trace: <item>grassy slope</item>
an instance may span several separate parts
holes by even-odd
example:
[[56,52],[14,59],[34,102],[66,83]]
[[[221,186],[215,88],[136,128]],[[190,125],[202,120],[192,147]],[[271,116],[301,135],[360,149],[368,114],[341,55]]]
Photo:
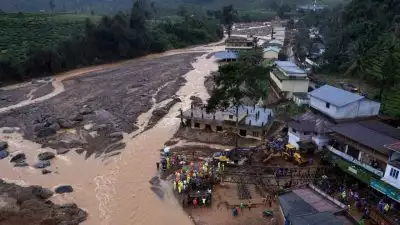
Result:
[[42,48],[51,47],[73,35],[77,34],[83,30],[84,26],[84,22],[87,17],[97,21],[100,17],[75,14],[27,14],[0,14],[0,57],[16,57],[22,60],[25,56],[25,53],[31,48]]

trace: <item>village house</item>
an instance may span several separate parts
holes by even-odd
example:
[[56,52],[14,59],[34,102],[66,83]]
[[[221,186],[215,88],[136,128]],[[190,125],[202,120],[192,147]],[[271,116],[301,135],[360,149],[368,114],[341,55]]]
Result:
[[228,51],[237,52],[243,50],[250,50],[255,47],[254,38],[252,37],[246,37],[248,38],[243,37],[231,36],[225,42],[225,50]]
[[362,117],[368,117],[375,116],[379,114],[380,107],[380,103],[370,100],[363,96],[353,93],[329,85],[325,85],[321,87],[312,91],[308,94],[310,101],[310,107],[336,120],[353,118]]
[[305,97],[306,93],[300,94],[296,93],[293,95],[293,99],[297,104],[308,102],[312,110],[308,112],[293,117],[288,122],[288,129],[289,143],[298,149],[309,143],[314,143],[318,151],[325,148],[331,137],[328,135],[331,131],[330,127],[344,121],[349,121],[362,118],[369,118],[378,115],[380,104],[367,99],[363,96],[327,85],[325,85],[309,93],[308,94],[308,99]]
[[317,150],[321,150],[326,146],[330,139],[328,134],[330,131],[329,127],[333,125],[331,121],[321,115],[310,111],[293,117],[291,119],[288,123],[288,143],[292,145],[297,149],[299,149],[312,143],[314,144]]
[[287,61],[275,61],[277,68],[270,72],[270,78],[272,82],[272,86],[278,94],[284,98],[291,99],[294,93],[307,93],[309,85],[309,80],[305,71],[299,68],[295,63]]
[[333,133],[330,133],[331,139],[327,147],[330,156],[330,160],[340,167],[344,171],[352,175],[361,181],[394,200],[400,203],[399,178],[400,165],[399,167],[400,152],[398,147],[400,140],[400,130],[385,124],[377,120],[367,120],[361,121],[338,124],[330,128]]
[[[205,107],[196,107],[192,106],[188,111],[181,112],[181,118],[183,123],[194,129],[204,129],[216,132],[221,132],[225,131],[237,133],[243,137],[249,137],[261,140],[263,135],[273,116],[272,110],[266,108],[246,106],[239,106],[238,115],[236,112],[236,107],[230,107],[223,111],[218,110],[214,113],[207,113]],[[238,127],[236,127],[236,121],[238,121]],[[236,118],[237,114],[238,118]]]
[[279,211],[277,216],[278,220],[278,224],[283,225],[289,224],[294,225],[326,224],[327,225],[348,225],[355,224],[347,215],[345,210],[346,206],[331,197],[319,189],[312,185],[309,185],[309,187],[300,189],[295,189],[290,192],[283,194],[279,196]]
[[281,50],[281,48],[276,46],[269,46],[263,49],[263,58],[265,59],[269,59],[273,60],[278,59],[278,55]]

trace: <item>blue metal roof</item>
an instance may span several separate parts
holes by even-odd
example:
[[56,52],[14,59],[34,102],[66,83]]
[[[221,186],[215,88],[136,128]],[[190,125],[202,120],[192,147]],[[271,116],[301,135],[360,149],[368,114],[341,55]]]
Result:
[[305,71],[299,68],[295,63],[288,61],[275,61],[276,65],[283,71],[289,75],[294,75],[305,76],[303,77],[307,76]]
[[234,59],[236,59],[238,55],[237,54],[237,53],[230,51],[222,51],[214,53],[214,55],[218,61],[219,60]]
[[351,103],[362,99],[366,97],[353,93],[328,85],[325,85],[321,87],[312,91],[313,92],[309,92],[309,96],[311,96],[319,99],[339,107],[344,106]]

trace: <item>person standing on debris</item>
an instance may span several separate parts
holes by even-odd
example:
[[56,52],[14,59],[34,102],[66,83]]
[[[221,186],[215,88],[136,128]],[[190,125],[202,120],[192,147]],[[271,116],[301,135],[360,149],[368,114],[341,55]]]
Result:
[[248,206],[249,212],[251,209],[252,205],[250,200],[249,199]]
[[167,169],[170,169],[170,159],[168,156],[166,159]]
[[206,204],[206,198],[204,196],[202,199],[203,206],[207,205]]
[[240,211],[243,212],[244,207],[244,203],[242,201],[240,204]]
[[160,166],[160,162],[156,162],[156,167],[158,172]]
[[390,206],[387,202],[384,206],[384,212],[385,214],[389,211],[390,207]]
[[175,191],[177,187],[176,181],[174,179],[173,184],[173,190]]
[[197,198],[194,198],[193,201],[193,208],[197,208],[197,204],[198,204]]
[[222,171],[224,171],[224,165],[226,164],[222,163]]

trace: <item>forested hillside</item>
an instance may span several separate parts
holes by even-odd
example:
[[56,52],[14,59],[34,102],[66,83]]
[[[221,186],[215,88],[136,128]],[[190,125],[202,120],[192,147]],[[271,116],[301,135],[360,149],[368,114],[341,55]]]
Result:
[[[57,21],[61,15],[47,16],[40,14],[28,14],[25,18],[24,14],[3,15],[5,22],[10,27],[15,15],[25,19],[13,22],[20,27],[9,28],[8,32],[4,33],[2,38],[7,41],[2,47],[0,61],[0,82],[14,82],[36,77],[48,75],[82,66],[104,63],[124,59],[128,59],[155,52],[160,52],[173,48],[179,48],[191,45],[211,42],[219,40],[224,35],[218,21],[211,20],[207,18],[182,14],[178,21],[164,20],[153,20],[155,14],[147,10],[149,8],[145,0],[137,0],[129,13],[119,13],[111,17],[105,16],[100,19],[86,20],[80,24],[63,26]],[[17,41],[27,42],[21,48],[17,45]],[[46,23],[51,23],[50,28],[46,27]],[[68,18],[68,14],[62,15]],[[66,21],[65,17],[60,21]],[[76,22],[76,18],[71,20]],[[15,37],[19,35],[24,37]]]
[[329,10],[321,14],[310,14],[305,16],[302,21],[306,27],[314,26],[319,27],[323,35],[323,41],[327,48],[324,56],[325,64],[324,66],[325,72],[330,72],[335,74],[340,73],[348,76],[352,76],[367,82],[380,90],[374,97],[383,101],[383,112],[390,115],[400,116],[400,95],[398,95],[400,88],[400,0],[354,0],[343,8],[337,8],[333,10]]
[[[99,13],[110,13],[129,9],[132,3],[132,0],[0,0],[0,9],[7,12],[38,12],[42,10],[47,11],[68,12],[89,12],[93,11]],[[195,5],[203,7],[205,9],[212,9],[214,10],[222,7],[226,5],[233,4],[238,10],[269,10],[276,5],[287,4],[293,6],[300,4],[310,4],[314,2],[311,0],[287,0],[283,1],[277,0],[153,0],[158,7],[167,8],[177,8],[182,5]],[[333,5],[347,0],[318,0],[319,4]]]

